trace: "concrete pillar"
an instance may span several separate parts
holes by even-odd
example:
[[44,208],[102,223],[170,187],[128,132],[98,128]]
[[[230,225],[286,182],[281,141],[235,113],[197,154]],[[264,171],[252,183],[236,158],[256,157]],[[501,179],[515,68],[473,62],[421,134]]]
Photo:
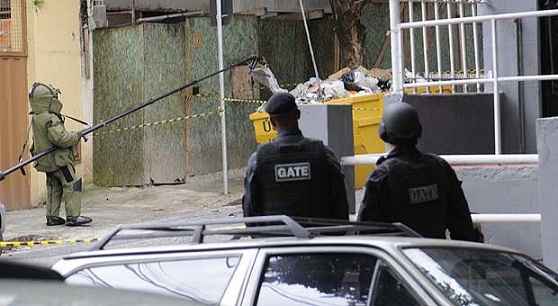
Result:
[[542,219],[541,228],[541,233],[543,260],[546,265],[555,271],[558,270],[558,192],[557,184],[558,172],[558,117],[537,119],[537,143],[539,159],[538,198]]
[[[321,140],[333,150],[338,158],[346,156],[354,155],[352,110],[352,106],[348,105],[334,105],[317,104],[313,105],[303,105],[300,107],[301,113],[300,128],[306,138],[307,137]],[[353,167],[344,167],[345,179],[345,184],[351,213],[355,213],[354,175]]]
[[[540,82],[501,82],[498,90],[503,93],[505,98],[501,100],[502,136],[502,147],[503,153],[535,153],[536,146],[535,123],[541,112],[541,96]],[[531,17],[518,20],[502,20],[497,23],[497,54],[499,66],[498,75],[503,76],[526,75],[536,75],[540,73],[540,50],[539,19]],[[487,3],[478,5],[478,15],[487,15],[513,13],[538,10],[538,0],[492,0]],[[486,23],[482,28],[483,47],[481,52],[484,64],[484,72],[492,71],[492,44],[491,27]],[[492,92],[491,84],[486,84],[487,92]]]

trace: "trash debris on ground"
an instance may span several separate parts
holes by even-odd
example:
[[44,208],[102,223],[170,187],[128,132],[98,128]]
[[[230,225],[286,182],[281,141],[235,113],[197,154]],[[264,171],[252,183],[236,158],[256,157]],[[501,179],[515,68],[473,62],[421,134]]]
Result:
[[378,85],[379,80],[376,78],[369,77],[367,72],[364,68],[360,67],[349,71],[351,72],[345,73],[342,77],[342,81],[344,82],[346,90],[361,92],[359,91],[364,91],[368,93],[372,93],[379,90]]
[[[303,83],[298,84],[290,93],[296,98],[297,104],[313,104],[322,103],[329,100],[367,94],[375,93],[389,90],[391,83],[391,73],[389,70],[376,68],[369,70],[361,66],[353,69],[348,68],[344,68],[329,76],[325,81],[314,77]],[[282,92],[288,91],[280,87],[279,83],[270,68],[265,64],[259,64],[250,72],[253,80],[267,88],[273,93]],[[262,105],[257,111],[263,111],[264,105]]]

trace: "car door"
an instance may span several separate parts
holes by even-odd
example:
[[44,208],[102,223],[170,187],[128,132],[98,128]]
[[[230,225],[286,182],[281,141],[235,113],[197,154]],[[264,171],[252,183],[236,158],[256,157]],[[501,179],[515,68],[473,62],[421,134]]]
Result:
[[241,304],[243,306],[256,306],[343,305],[357,306],[361,305],[386,306],[424,306],[437,305],[423,289],[414,282],[413,278],[408,275],[406,271],[384,252],[370,248],[356,247],[292,247],[288,248],[279,248],[261,249],[256,260],[247,285]]

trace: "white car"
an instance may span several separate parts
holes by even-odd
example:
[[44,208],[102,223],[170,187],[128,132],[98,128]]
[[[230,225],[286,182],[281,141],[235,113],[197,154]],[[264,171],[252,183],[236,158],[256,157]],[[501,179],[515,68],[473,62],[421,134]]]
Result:
[[196,303],[190,303],[183,300],[166,296],[129,291],[119,290],[108,288],[94,288],[88,287],[70,286],[60,282],[29,280],[16,280],[0,279],[0,305],[5,306],[116,306],[203,306],[202,304]]
[[[477,243],[420,238],[411,230],[400,224],[340,222],[310,219],[302,220],[280,216],[237,218],[191,223],[121,227],[100,241],[92,251],[67,256],[52,267],[71,284],[138,290],[163,294],[209,305],[261,306],[306,306],[310,305],[355,306],[501,306],[507,305],[528,306],[558,305],[558,275],[533,259],[510,249]],[[156,246],[109,249],[114,246],[122,248],[122,241],[133,239],[143,246],[150,237],[165,246]]]

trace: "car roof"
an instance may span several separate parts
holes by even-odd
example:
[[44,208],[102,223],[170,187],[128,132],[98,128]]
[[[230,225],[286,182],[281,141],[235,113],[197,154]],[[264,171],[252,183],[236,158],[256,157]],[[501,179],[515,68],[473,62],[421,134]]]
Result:
[[[293,218],[285,216],[264,216],[264,217],[230,218],[174,224],[136,225],[120,227],[100,240],[91,251],[77,253],[66,256],[52,267],[64,275],[84,266],[108,264],[114,260],[121,260],[125,256],[139,256],[146,260],[157,256],[172,257],[172,253],[232,251],[241,252],[248,249],[321,246],[326,247],[359,246],[380,249],[390,253],[398,252],[400,248],[419,247],[473,248],[503,252],[516,252],[510,249],[469,242],[434,239],[425,239],[406,226],[396,223],[383,223],[353,222],[323,219]],[[164,245],[133,247],[129,244],[119,249],[107,249],[108,246],[120,240],[139,240],[143,245],[147,239],[155,239],[164,243],[177,237],[183,241]],[[208,242],[213,238],[221,238],[218,242]],[[222,240],[222,236],[229,237],[229,240]],[[139,258],[127,258],[124,260],[136,260]]]
[[508,252],[517,253],[517,251],[503,247],[479,243],[451,240],[419,238],[401,237],[391,237],[367,235],[348,235],[346,236],[324,236],[309,238],[295,238],[291,237],[279,238],[268,238],[239,240],[228,242],[221,242],[198,244],[191,244],[171,245],[142,247],[119,249],[113,249],[97,250],[81,252],[65,256],[63,260],[109,256],[149,254],[180,252],[223,251],[230,250],[238,250],[260,248],[285,247],[324,246],[346,246],[350,245],[354,246],[369,247],[386,250],[417,247],[473,248],[504,252]]
[[34,281],[8,280],[4,279],[0,281],[0,305],[21,306],[35,305],[40,306],[66,306],[79,305],[86,306],[90,305],[109,306],[121,306],[125,305],[142,306],[162,305],[175,306],[196,306],[202,304],[182,299],[174,298],[166,296],[125,290],[120,290],[109,288],[88,287],[68,285],[62,282],[44,281]]

